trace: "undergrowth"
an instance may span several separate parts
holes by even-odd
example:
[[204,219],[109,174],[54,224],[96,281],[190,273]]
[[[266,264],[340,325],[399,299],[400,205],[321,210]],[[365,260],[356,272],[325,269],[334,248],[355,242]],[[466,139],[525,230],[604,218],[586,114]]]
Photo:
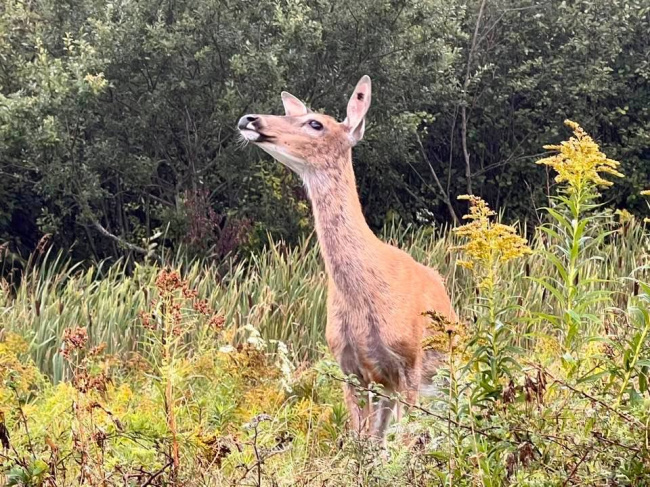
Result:
[[470,194],[466,224],[454,229],[386,228],[384,238],[444,273],[462,322],[450,323],[428,309],[433,335],[422,345],[447,351],[448,359],[436,378],[437,391],[390,428],[387,456],[375,443],[358,439],[347,431],[347,414],[340,395],[341,383],[347,381],[323,347],[326,279],[316,247],[309,238],[293,249],[275,241],[260,255],[221,264],[170,258],[165,266],[156,263],[76,266],[43,244],[13,280],[9,260],[1,264],[7,279],[0,282],[0,485],[50,486],[185,485],[227,486],[262,485],[430,485],[451,486],[648,485],[650,476],[649,432],[650,288],[648,281],[648,237],[644,222],[627,213],[604,210],[598,201],[617,173],[617,162],[608,159],[578,124],[567,122],[574,135],[541,161],[557,173],[555,194],[540,212],[543,223],[530,238],[520,237],[517,226],[505,226],[483,200]]

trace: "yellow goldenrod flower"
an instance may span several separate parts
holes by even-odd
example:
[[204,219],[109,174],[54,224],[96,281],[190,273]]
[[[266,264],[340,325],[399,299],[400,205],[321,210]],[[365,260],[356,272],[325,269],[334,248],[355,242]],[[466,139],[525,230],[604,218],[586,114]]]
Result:
[[430,349],[435,350],[445,350],[452,351],[466,344],[468,337],[467,327],[462,322],[452,322],[443,315],[435,311],[428,311],[422,314],[428,317],[430,321],[427,326],[429,333],[422,342],[424,350]]
[[577,123],[567,119],[564,124],[571,128],[575,136],[559,145],[544,145],[545,149],[558,151],[558,154],[537,161],[536,163],[552,167],[558,173],[555,179],[558,183],[566,182],[570,192],[578,192],[593,186],[609,187],[614,183],[605,179],[602,174],[607,174],[619,177],[624,177],[617,169],[620,164],[619,162],[608,158],[599,150],[599,146],[594,141]]
[[490,288],[494,286],[496,266],[507,261],[532,253],[525,238],[518,235],[513,227],[499,223],[492,222],[491,217],[495,215],[494,211],[490,209],[485,201],[479,197],[471,195],[464,195],[457,198],[461,200],[469,200],[470,204],[469,213],[462,217],[470,222],[453,230],[456,234],[466,239],[466,243],[456,248],[465,252],[467,259],[458,261],[459,265],[472,270],[480,275],[479,287]]

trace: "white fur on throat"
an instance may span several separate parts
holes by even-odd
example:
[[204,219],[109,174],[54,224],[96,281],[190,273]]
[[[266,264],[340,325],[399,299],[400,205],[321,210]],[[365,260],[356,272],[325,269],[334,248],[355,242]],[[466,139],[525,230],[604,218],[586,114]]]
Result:
[[274,159],[288,167],[302,177],[306,166],[306,161],[293,155],[288,153],[285,149],[269,142],[264,142],[257,145],[262,149],[273,157]]

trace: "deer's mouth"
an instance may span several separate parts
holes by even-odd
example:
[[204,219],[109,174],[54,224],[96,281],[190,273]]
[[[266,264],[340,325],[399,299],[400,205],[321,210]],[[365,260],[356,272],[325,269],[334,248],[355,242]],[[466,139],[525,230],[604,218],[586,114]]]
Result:
[[274,140],[274,137],[263,133],[259,131],[249,128],[240,129],[240,132],[245,139],[251,142],[256,143],[270,142]]

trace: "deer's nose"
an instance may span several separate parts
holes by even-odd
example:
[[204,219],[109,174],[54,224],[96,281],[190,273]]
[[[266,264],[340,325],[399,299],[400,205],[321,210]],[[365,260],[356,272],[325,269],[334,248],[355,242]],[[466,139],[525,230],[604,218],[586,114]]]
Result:
[[252,125],[253,128],[257,129],[259,124],[259,116],[255,115],[250,115],[250,114],[244,116],[240,118],[238,124],[238,128],[243,129],[250,129],[249,124],[253,124]]

